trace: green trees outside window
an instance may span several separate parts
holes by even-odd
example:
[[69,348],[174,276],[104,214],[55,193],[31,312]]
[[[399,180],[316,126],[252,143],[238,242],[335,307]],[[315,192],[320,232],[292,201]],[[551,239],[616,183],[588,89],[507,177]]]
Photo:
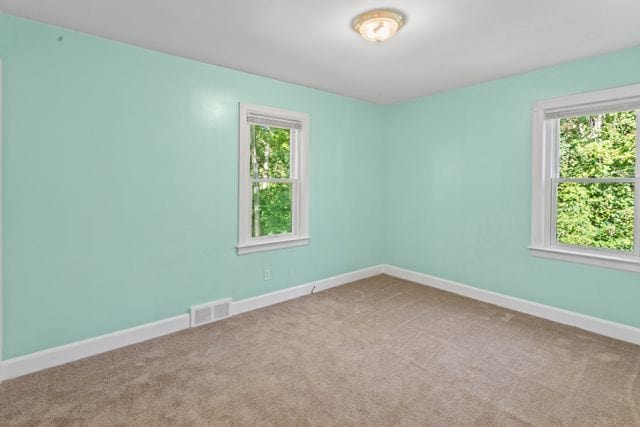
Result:
[[250,125],[250,173],[252,180],[252,237],[255,237],[288,233],[292,231],[292,199],[293,183],[291,179],[291,142],[292,130],[288,129],[255,125]]
[[[566,118],[560,119],[559,176],[557,187],[557,207],[556,230],[558,242],[566,244],[618,250],[632,252],[634,247],[634,183],[630,181],[635,177],[636,157],[636,111],[627,111]],[[592,178],[614,178],[606,182],[588,182]],[[570,181],[576,179],[581,182]]]

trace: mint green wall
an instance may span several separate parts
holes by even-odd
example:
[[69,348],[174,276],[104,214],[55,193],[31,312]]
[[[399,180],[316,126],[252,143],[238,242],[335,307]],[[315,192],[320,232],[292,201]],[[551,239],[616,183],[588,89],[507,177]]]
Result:
[[[3,160],[4,300],[4,359],[184,313],[189,306],[225,297],[245,298],[384,262],[503,293],[640,327],[640,274],[534,258],[528,254],[530,210],[530,109],[535,100],[640,81],[640,47],[385,107],[150,51],[0,14],[0,54],[4,67]],[[238,257],[235,253],[237,234],[237,106],[240,101],[308,112],[311,116],[311,180],[310,225],[312,244],[304,247]],[[272,268],[272,281],[262,281],[262,269]]]
[[531,108],[536,100],[640,82],[640,47],[623,51],[397,104],[387,108],[387,140],[393,142],[385,153],[387,160],[395,166],[387,181],[386,259],[388,263],[490,290],[634,326],[640,326],[640,274],[531,257],[528,252],[531,211]]
[[[374,265],[383,261],[378,231],[383,217],[373,206],[382,204],[379,175],[382,108],[364,102],[154,52],[0,14],[0,50],[4,71],[3,201],[4,213],[4,359],[184,313],[189,306],[225,297],[244,298]],[[237,114],[239,100],[310,113],[311,121],[310,217],[310,246],[242,256],[234,254],[237,241]],[[262,281],[262,270],[272,269],[272,280]]]

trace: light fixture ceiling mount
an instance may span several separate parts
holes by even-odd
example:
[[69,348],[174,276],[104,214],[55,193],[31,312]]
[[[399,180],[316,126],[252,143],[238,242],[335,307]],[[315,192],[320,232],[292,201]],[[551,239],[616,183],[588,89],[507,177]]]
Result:
[[378,43],[392,38],[395,34],[404,24],[406,19],[404,15],[397,10],[389,9],[375,9],[363,13],[359,15],[353,20],[352,25],[353,29],[360,34],[366,40]]

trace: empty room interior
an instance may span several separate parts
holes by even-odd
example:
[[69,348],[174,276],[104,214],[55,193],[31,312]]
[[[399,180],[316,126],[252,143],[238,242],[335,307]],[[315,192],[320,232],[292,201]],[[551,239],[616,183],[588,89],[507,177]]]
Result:
[[640,426],[640,2],[633,0],[485,0],[348,0],[202,1],[0,0],[1,271],[0,276],[0,425],[245,425]]

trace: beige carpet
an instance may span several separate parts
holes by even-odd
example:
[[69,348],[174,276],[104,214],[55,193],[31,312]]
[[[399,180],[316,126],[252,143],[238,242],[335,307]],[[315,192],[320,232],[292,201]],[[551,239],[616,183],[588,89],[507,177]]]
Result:
[[0,385],[0,425],[160,425],[473,425],[640,425],[640,351],[639,347],[386,276],[379,276],[249,313],[6,382]]

